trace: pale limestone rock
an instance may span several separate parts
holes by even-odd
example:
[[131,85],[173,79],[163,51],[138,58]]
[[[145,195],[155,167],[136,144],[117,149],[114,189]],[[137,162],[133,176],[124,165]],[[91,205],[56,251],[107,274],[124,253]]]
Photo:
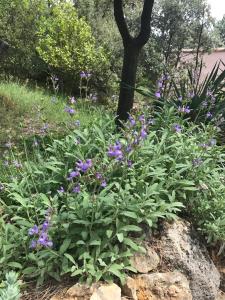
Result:
[[145,274],[151,271],[156,269],[159,264],[160,260],[158,255],[157,254],[152,248],[148,247],[146,247],[146,253],[144,254],[140,253],[136,253],[131,259],[131,264],[139,273],[143,273]]
[[175,300],[192,300],[191,292],[189,287],[189,283],[185,276],[179,272],[169,272],[167,273],[156,273],[139,275],[135,277],[132,282],[129,278],[128,281],[127,290],[126,287],[123,291],[129,299],[136,300],[170,300],[168,299]]
[[111,284],[109,285],[103,285],[96,289],[96,290],[92,295],[90,299],[91,300],[121,300],[121,291],[120,287],[115,284]]

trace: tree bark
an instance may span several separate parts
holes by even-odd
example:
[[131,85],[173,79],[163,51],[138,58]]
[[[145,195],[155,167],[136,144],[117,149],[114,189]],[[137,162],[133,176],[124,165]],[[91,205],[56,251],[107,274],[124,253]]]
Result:
[[122,72],[120,88],[119,100],[117,112],[117,125],[121,126],[122,122],[126,121],[133,106],[134,98],[134,92],[138,62],[139,55],[142,48],[147,42],[150,36],[150,24],[154,0],[144,0],[143,10],[141,17],[141,28],[140,32],[137,37],[132,37],[129,32],[124,16],[123,7],[123,0],[114,0],[114,14],[117,25],[123,40],[124,50],[124,55]]
[[127,120],[129,116],[129,112],[130,112],[133,106],[134,96],[134,89],[136,80],[136,76],[138,63],[138,59],[140,51],[139,49],[132,46],[126,46],[124,49],[124,55],[122,73],[120,87],[120,91],[118,107],[117,112],[118,120],[125,121]]

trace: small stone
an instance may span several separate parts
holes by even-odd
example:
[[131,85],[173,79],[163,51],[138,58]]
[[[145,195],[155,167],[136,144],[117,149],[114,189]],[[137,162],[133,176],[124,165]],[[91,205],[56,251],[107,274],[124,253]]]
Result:
[[179,272],[169,272],[165,273],[160,273],[144,274],[136,276],[131,282],[130,278],[128,283],[129,287],[127,295],[123,289],[124,294],[131,300],[166,300],[170,299],[177,300],[192,300],[191,292],[189,287],[189,283],[187,279],[184,275]]
[[88,299],[88,295],[90,298],[91,294],[91,290],[90,286],[86,285],[79,284],[75,284],[75,285],[68,289],[67,294],[66,292],[66,297],[74,297],[72,298],[79,297],[85,297],[85,299]]
[[131,259],[131,264],[139,273],[143,273],[145,274],[151,271],[156,269],[160,261],[159,257],[155,251],[151,248],[150,247],[146,247],[146,253],[144,254],[140,253],[136,253]]
[[136,280],[130,277],[128,277],[127,276],[126,281],[122,289],[123,293],[128,297],[133,300],[138,300],[137,297],[136,291],[137,289]]
[[222,291],[220,291],[217,296],[215,300],[225,300],[225,293]]
[[121,300],[121,291],[120,287],[113,283],[114,284],[107,285],[103,285],[98,288],[92,295],[90,299],[91,300]]

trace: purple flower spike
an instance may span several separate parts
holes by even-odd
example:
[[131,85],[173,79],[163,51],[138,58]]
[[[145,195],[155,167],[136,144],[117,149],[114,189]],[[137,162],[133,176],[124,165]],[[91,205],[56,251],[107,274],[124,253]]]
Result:
[[79,176],[81,174],[77,171],[72,171],[69,175],[69,177],[67,179],[70,181],[74,178]]
[[140,117],[139,115],[139,120],[141,123],[145,123],[145,117],[146,116],[142,115]]
[[82,78],[86,78],[86,74],[83,70],[81,73],[80,71],[80,77]]
[[88,169],[92,167],[92,160],[90,159],[85,160],[87,161],[83,161],[79,160],[76,164],[77,170],[82,172],[84,173],[88,171]]
[[64,111],[70,114],[70,115],[74,115],[75,114],[75,110],[73,108],[67,107],[66,107]]
[[134,163],[130,160],[128,160],[127,163],[128,168],[131,168],[133,164]]
[[80,193],[81,189],[80,184],[78,184],[73,188],[72,192],[75,193]]
[[49,226],[50,226],[49,221],[45,220],[45,221],[42,226],[42,231],[45,232],[48,230]]
[[177,133],[181,133],[182,129],[182,128],[179,124],[175,124],[174,123],[173,128]]
[[30,236],[35,235],[37,235],[39,231],[38,227],[39,226],[35,225],[33,227],[29,229],[28,233]]
[[103,180],[101,183],[101,187],[106,187],[107,185],[106,180]]
[[71,104],[75,104],[76,102],[76,101],[75,97],[72,96],[69,101],[70,101]]
[[211,112],[208,112],[206,116],[208,118],[212,118],[212,116],[213,116]]
[[145,129],[143,127],[141,130],[141,139],[146,139],[147,137],[147,133]]
[[32,240],[30,244],[30,248],[33,249],[35,249],[37,245],[37,241],[33,240]]
[[59,193],[64,193],[65,191],[63,187],[61,186],[59,190],[56,191]]
[[131,116],[130,115],[128,119],[131,126],[131,127],[135,126],[136,123],[133,117]]
[[159,92],[158,90],[155,94],[156,99],[157,98],[161,98],[160,90]]
[[97,180],[98,179],[102,179],[102,177],[103,177],[101,173],[97,172],[96,175]]
[[52,247],[53,244],[52,241],[50,241],[47,233],[46,232],[42,232],[37,242],[39,244],[45,247]]
[[192,161],[193,166],[197,167],[201,165],[203,162],[202,158],[197,158]]

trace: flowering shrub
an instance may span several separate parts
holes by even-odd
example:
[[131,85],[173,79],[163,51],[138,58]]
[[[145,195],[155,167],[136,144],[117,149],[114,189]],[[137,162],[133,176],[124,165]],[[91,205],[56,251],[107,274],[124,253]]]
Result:
[[[222,148],[216,145],[214,128],[210,126],[201,128],[187,123],[180,116],[179,111],[165,106],[161,113],[151,116],[146,112],[139,116],[130,116],[123,134],[111,134],[116,129],[109,116],[103,116],[98,125],[87,128],[81,127],[60,140],[55,140],[40,153],[36,147],[33,159],[24,161],[19,169],[9,163],[8,170],[9,178],[1,183],[0,197],[3,207],[0,220],[0,270],[2,276],[9,268],[14,268],[29,278],[33,277],[38,278],[38,284],[42,283],[47,275],[59,280],[65,273],[89,282],[102,279],[108,280],[115,276],[123,282],[125,271],[135,271],[130,265],[129,259],[133,252],[143,250],[139,243],[143,237],[143,227],[148,226],[152,229],[156,228],[159,218],[174,218],[180,210],[186,211],[211,240],[224,240],[225,236],[220,226],[224,220],[224,194],[223,159]],[[18,159],[14,156],[12,161]]]

